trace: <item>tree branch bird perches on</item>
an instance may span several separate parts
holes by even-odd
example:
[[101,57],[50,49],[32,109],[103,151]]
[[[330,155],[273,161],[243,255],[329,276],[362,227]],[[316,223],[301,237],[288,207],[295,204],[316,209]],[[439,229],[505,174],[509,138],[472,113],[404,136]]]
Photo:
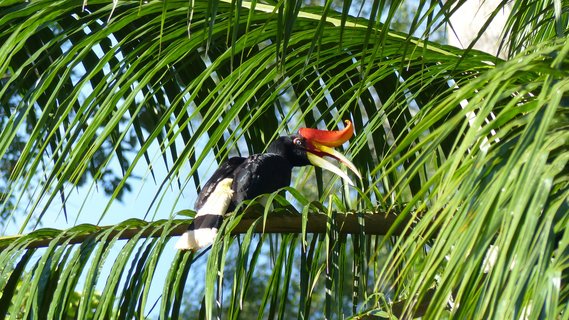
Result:
[[333,148],[339,146],[349,140],[353,134],[353,127],[351,121],[345,120],[346,125],[343,130],[331,131],[306,128],[300,128],[298,135],[282,136],[278,138],[270,144],[266,153],[252,155],[248,157],[233,157],[221,164],[204,186],[198,196],[195,206],[197,214],[185,233],[181,237],[176,244],[176,248],[183,250],[198,250],[212,244],[216,236],[225,214],[234,210],[242,201],[252,199],[260,195],[274,192],[289,185],[291,181],[292,168],[301,166],[314,165],[330,171],[340,176],[350,184],[355,185],[346,173],[330,162],[324,159],[325,156],[331,157],[343,163],[361,179],[361,175],[352,162]]

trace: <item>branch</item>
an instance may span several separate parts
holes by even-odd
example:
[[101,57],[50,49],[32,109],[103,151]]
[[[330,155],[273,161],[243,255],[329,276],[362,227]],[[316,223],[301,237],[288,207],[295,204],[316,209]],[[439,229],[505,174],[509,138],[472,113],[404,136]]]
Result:
[[[37,230],[27,235],[19,235],[0,238],[0,250],[4,250],[17,241],[22,241],[26,237],[32,238],[23,247],[28,248],[48,247],[57,238],[58,245],[64,243],[73,244],[82,243],[89,239],[108,233],[107,237],[97,241],[109,241],[115,238],[128,240],[139,234],[141,238],[158,237],[162,236],[165,228],[169,229],[167,236],[178,236],[187,230],[191,220],[163,220],[149,223],[141,220],[132,219],[115,226],[109,226],[81,225],[68,230],[48,229]],[[329,217],[322,213],[309,214],[306,229],[306,233],[325,233],[329,224],[336,231],[343,234],[360,234],[385,235],[395,222],[397,215],[377,211],[365,213],[336,213]],[[261,220],[254,228],[254,233],[302,233],[302,216],[296,213],[283,211],[269,214],[264,227]],[[244,213],[239,222],[232,231],[232,234],[245,234],[255,222],[263,217],[262,210],[253,210]],[[394,234],[400,234],[403,224],[394,230]]]
[[[164,220],[149,222],[137,219],[130,219],[117,225],[110,226],[80,225],[67,230],[50,229],[46,228],[34,231],[26,235],[0,237],[0,251],[12,247],[23,249],[41,248],[56,245],[79,244],[87,241],[108,242],[116,239],[129,240],[138,235],[141,238],[152,238],[164,236],[178,236],[186,231],[192,219],[178,220]],[[394,227],[397,218],[397,214],[375,211],[363,213],[333,213],[331,217],[319,212],[307,215],[306,233],[326,233],[329,229],[342,234],[356,234],[385,235],[389,232],[395,235],[401,234],[408,221],[404,219],[398,226]],[[254,233],[302,233],[302,215],[288,211],[284,209],[268,214],[264,228],[263,225],[263,209],[250,207],[242,216],[231,232],[234,235],[246,233],[254,224]],[[392,303],[392,313],[398,317],[405,315],[409,312],[406,299]],[[419,304],[411,307],[413,316],[423,316],[429,304],[430,299],[428,294]],[[390,230],[393,226],[395,230]]]

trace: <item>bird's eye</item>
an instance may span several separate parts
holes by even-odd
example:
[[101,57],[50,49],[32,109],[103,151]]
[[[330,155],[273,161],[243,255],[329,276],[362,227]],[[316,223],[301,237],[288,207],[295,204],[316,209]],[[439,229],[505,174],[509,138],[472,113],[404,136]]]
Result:
[[299,138],[295,138],[293,141],[294,144],[300,146],[302,146],[302,140]]

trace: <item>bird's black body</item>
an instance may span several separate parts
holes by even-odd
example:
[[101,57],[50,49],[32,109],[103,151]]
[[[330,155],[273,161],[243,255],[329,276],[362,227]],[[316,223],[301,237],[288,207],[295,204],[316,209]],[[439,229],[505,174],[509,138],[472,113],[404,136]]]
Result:
[[233,195],[228,211],[234,210],[238,204],[245,200],[249,200],[263,194],[271,193],[289,185],[291,181],[291,174],[293,166],[301,166],[310,164],[305,154],[302,138],[295,136],[289,137],[281,137],[274,141],[269,147],[267,153],[261,154],[255,154],[246,158],[242,157],[233,157],[221,164],[204,186],[199,195],[194,207],[197,211],[203,206],[219,182],[224,179],[229,178],[233,179],[232,185]]

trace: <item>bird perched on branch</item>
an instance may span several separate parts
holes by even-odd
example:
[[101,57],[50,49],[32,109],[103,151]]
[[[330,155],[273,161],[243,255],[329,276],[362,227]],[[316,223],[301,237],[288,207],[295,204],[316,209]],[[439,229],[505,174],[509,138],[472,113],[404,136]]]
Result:
[[260,195],[274,192],[289,185],[291,181],[292,168],[309,165],[317,166],[335,173],[352,185],[352,181],[346,173],[330,162],[324,159],[325,155],[343,163],[361,179],[361,175],[352,163],[343,155],[332,148],[339,146],[350,139],[353,134],[353,128],[351,122],[347,120],[344,130],[332,131],[304,128],[300,128],[298,135],[279,137],[269,145],[266,153],[252,155],[248,157],[232,157],[221,164],[204,186],[198,196],[195,206],[197,213],[188,230],[181,237],[176,244],[176,248],[183,250],[198,250],[212,244],[225,214],[234,210],[241,201],[252,199]]

